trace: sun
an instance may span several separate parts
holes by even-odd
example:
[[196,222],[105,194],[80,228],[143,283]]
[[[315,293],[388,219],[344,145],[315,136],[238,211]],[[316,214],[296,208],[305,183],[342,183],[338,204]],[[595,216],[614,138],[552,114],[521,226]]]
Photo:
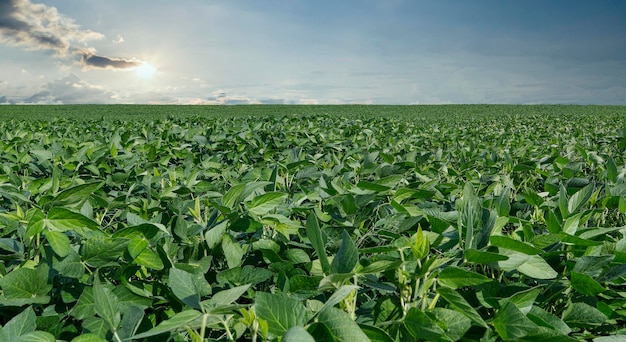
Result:
[[149,79],[153,77],[157,71],[157,69],[152,65],[146,62],[142,62],[142,64],[135,68],[134,68],[136,76],[139,78],[144,79]]

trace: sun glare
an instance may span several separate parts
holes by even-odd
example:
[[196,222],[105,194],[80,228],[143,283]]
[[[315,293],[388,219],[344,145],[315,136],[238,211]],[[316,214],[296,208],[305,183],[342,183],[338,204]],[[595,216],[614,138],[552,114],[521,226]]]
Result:
[[142,79],[148,79],[153,77],[157,70],[154,66],[148,63],[144,62],[139,66],[135,68],[135,70],[136,76]]

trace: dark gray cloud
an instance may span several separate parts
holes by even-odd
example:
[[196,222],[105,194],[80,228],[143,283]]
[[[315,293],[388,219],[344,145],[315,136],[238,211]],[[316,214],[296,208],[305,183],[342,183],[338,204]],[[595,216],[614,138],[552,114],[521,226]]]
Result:
[[75,44],[104,38],[103,34],[90,30],[82,29],[71,19],[59,14],[56,8],[40,4],[32,3],[28,0],[0,0],[0,41],[33,50],[52,50],[59,56],[65,56],[72,54],[79,56],[81,64],[86,68],[109,69],[126,69],[140,66],[142,62],[120,58],[113,58],[95,54],[93,49],[76,48]]
[[76,53],[80,56],[80,60],[81,64],[87,68],[106,69],[125,69],[134,68],[142,65],[143,63],[139,61],[120,58],[114,58],[103,56],[97,55],[89,51],[85,50],[76,50]]

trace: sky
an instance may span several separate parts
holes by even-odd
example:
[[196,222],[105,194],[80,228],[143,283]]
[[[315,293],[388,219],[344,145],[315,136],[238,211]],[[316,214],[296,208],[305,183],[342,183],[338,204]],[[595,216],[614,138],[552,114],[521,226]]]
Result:
[[597,104],[626,105],[626,1],[618,0],[438,0],[232,0],[228,1],[196,0],[175,1],[165,0],[0,0],[0,103],[72,104],[77,103],[214,104],[253,104],[262,103],[295,104],[454,104],[462,103],[551,104]]

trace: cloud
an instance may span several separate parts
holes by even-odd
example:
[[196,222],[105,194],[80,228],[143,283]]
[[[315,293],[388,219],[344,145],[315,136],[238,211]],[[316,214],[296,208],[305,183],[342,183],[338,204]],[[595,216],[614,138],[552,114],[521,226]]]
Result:
[[83,49],[78,49],[80,50],[76,50],[76,54],[80,56],[80,62],[83,66],[87,68],[102,69],[126,69],[135,68],[140,66],[144,63],[140,61],[120,58],[114,58],[103,56],[97,55],[91,51]]
[[116,44],[120,44],[124,42],[125,41],[122,35],[118,34],[116,39],[111,41],[113,42],[112,43]]
[[83,30],[71,19],[60,15],[55,7],[49,7],[43,4],[35,4],[27,0],[0,0],[0,40],[13,45],[23,46],[28,49],[39,50],[52,50],[61,55],[65,55],[70,51],[73,42],[83,42],[104,38],[102,34],[89,30]]
[[43,85],[40,91],[27,98],[23,99],[20,103],[51,104],[71,104],[110,103],[117,103],[118,95],[99,86],[94,85],[82,80],[76,74],[70,74],[67,76],[47,83]]
[[[67,56],[71,54],[79,56],[81,64],[87,69],[126,69],[140,66],[142,62],[133,60],[96,55],[94,49],[77,48],[74,43],[83,43],[104,38],[103,34],[90,30],[81,29],[79,25],[75,24],[74,20],[59,14],[55,7],[32,3],[28,0],[0,0],[0,41],[13,45],[24,47],[31,50],[53,50],[57,56]],[[120,43],[125,40],[119,34],[116,43]]]

